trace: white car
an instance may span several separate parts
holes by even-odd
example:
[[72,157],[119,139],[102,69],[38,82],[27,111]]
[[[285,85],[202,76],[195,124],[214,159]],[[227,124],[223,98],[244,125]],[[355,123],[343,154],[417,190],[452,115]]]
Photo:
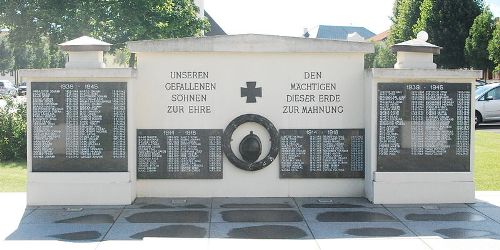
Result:
[[12,83],[8,80],[0,80],[0,97],[9,95],[13,97],[16,97],[17,93],[17,90],[13,83]]
[[475,115],[475,122],[476,128],[481,122],[494,121],[500,121],[500,83],[494,83],[477,87],[475,93],[476,106]]

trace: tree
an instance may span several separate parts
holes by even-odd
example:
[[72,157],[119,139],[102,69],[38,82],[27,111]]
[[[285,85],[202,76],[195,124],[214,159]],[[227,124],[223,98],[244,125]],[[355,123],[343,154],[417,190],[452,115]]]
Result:
[[492,38],[489,42],[488,46],[489,58],[495,63],[496,67],[495,66],[495,71],[500,72],[500,20],[497,20],[496,23],[495,28],[493,32]]
[[394,65],[396,61],[396,56],[392,51],[390,47],[391,46],[386,43],[388,42],[375,42],[374,45],[375,50],[373,54],[366,54],[365,57],[365,68],[392,68]]
[[420,16],[416,24],[413,29],[414,33],[424,30],[428,32],[429,36],[429,42],[443,47],[440,56],[436,57],[435,61],[440,67],[447,68],[461,68],[467,66],[464,55],[465,40],[469,33],[470,28],[474,20],[481,12],[483,4],[482,0],[423,0],[420,9]]
[[393,9],[393,24],[390,31],[389,42],[390,44],[394,44],[413,39],[416,36],[413,30],[413,26],[417,23],[417,21],[420,15],[420,7],[423,0],[400,0],[396,1]]
[[6,71],[13,70],[12,69],[14,65],[14,59],[12,50],[9,45],[7,40],[5,39],[0,39],[0,72],[4,72]]
[[489,59],[488,50],[488,44],[492,37],[493,32],[495,24],[492,13],[488,7],[485,7],[482,13],[475,18],[465,42],[465,58],[468,65],[474,68],[483,70],[483,74],[487,74],[488,70],[493,67],[493,62]]
[[37,1],[25,0],[0,0],[0,24],[10,29],[9,39],[11,43],[21,47],[31,46],[43,55],[47,47],[36,47],[40,42],[40,37],[46,37],[49,45],[50,58],[50,65],[60,64],[60,56],[57,48],[57,44],[85,35],[91,36],[113,44],[112,50],[123,48],[126,41],[144,39],[154,39],[196,36],[201,35],[209,26],[208,21],[198,16],[198,7],[190,0],[95,0],[91,1],[71,0],[41,0]]

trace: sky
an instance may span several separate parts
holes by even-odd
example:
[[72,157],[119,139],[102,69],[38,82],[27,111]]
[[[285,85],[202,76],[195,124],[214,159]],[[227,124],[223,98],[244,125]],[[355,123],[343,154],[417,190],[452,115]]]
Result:
[[[219,24],[228,34],[243,34],[247,33],[280,35],[287,36],[301,36],[305,27],[311,29],[319,25],[354,26],[361,26],[366,28],[377,34],[389,29],[391,22],[389,18],[392,14],[392,9],[394,0],[205,0],[204,5],[205,9]],[[500,0],[485,0],[496,17],[500,16]]]

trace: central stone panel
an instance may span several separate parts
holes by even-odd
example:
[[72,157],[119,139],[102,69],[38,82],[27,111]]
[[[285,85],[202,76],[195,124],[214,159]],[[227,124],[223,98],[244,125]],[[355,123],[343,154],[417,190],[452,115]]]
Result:
[[[289,40],[284,47],[276,47],[282,40],[268,41],[264,36],[263,43],[251,48],[241,47],[230,49],[238,51],[220,51],[225,44],[206,38],[214,46],[189,51],[175,40],[155,41],[153,45],[145,42],[133,42],[129,44],[130,49],[137,54],[141,72],[136,78],[135,98],[138,196],[307,196],[362,196],[365,161],[363,69],[363,55],[370,50],[370,45],[361,43],[354,47],[344,46],[347,42],[327,41],[330,46],[308,47],[303,52],[283,51],[285,47],[297,46]],[[263,48],[270,49],[262,53]]]

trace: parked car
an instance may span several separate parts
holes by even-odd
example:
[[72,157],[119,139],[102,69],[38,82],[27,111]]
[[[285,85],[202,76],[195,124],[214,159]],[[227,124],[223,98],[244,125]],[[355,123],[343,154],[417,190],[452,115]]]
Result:
[[500,121],[500,83],[494,83],[481,86],[476,88],[475,95],[476,104],[475,117],[475,122],[476,128],[481,122],[492,121]]
[[19,96],[26,95],[27,91],[27,87],[25,82],[24,82],[20,84],[17,89],[19,91],[17,92]]
[[9,95],[13,97],[16,97],[17,93],[17,89],[15,87],[13,83],[12,83],[8,80],[0,80],[0,97]]
[[486,85],[487,83],[487,82],[483,80],[477,79],[475,83],[476,88],[482,86]]

